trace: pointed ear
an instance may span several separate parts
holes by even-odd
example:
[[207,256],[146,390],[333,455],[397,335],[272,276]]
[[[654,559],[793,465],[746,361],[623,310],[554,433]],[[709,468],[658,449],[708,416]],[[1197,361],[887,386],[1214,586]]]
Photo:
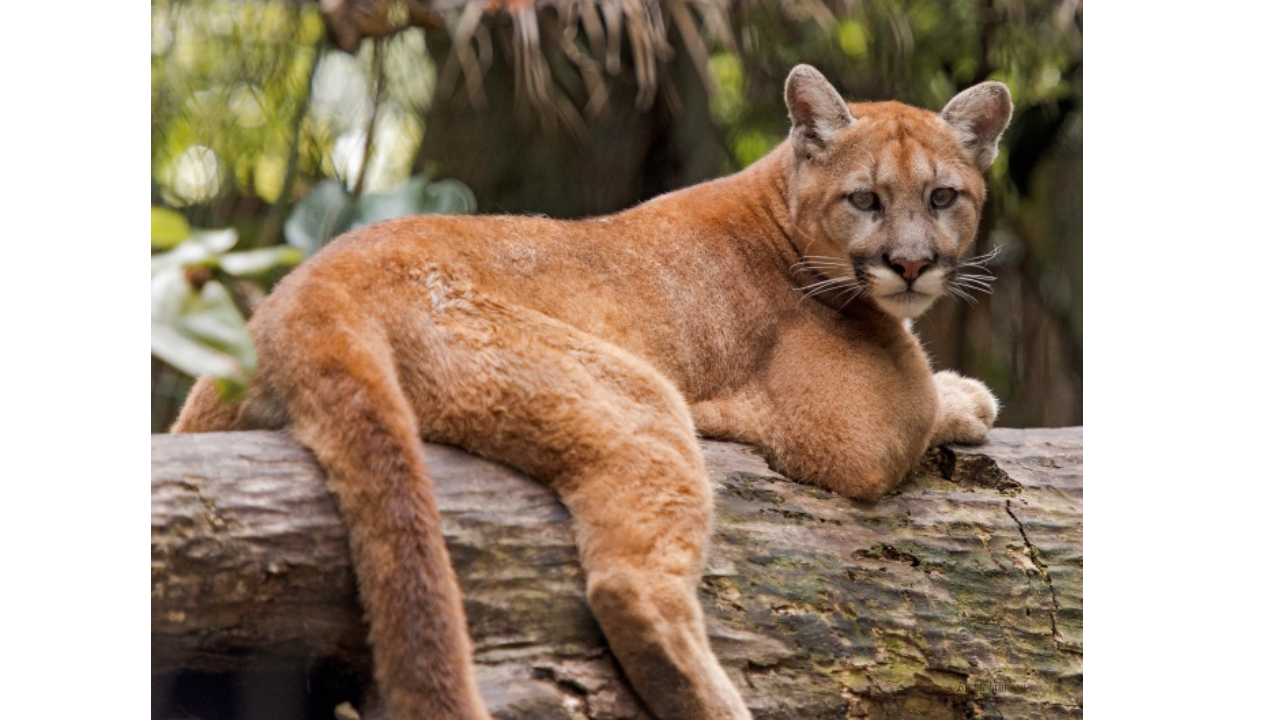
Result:
[[792,123],[791,138],[793,146],[798,155],[825,148],[835,134],[853,124],[854,120],[845,101],[821,73],[809,65],[802,64],[796,66],[788,76],[785,87],[785,98]]
[[1013,106],[1008,88],[1001,82],[983,82],[956,95],[941,112],[941,117],[957,131],[971,159],[978,168],[984,171],[990,167],[998,153],[997,142],[1010,120]]

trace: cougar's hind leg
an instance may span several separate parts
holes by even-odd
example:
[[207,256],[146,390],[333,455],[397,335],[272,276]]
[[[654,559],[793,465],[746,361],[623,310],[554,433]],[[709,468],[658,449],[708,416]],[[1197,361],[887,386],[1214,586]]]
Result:
[[[618,458],[583,467],[579,483],[561,493],[575,517],[587,576],[588,600],[613,652],[652,711],[665,720],[680,718],[730,720],[751,717],[740,697],[711,651],[697,594],[710,515],[709,493],[701,464],[690,461],[683,453],[665,455],[640,446],[653,439],[641,436],[629,447],[619,448]],[[591,473],[621,481],[617,486],[592,483]]]
[[579,467],[565,469],[553,482],[575,519],[590,606],[628,677],[653,712],[662,719],[737,719],[750,717],[738,693],[711,652],[697,592],[713,515],[713,498],[686,408],[674,391],[667,397],[655,386],[648,399],[635,401],[633,386],[660,380],[637,375],[625,390],[596,376],[597,388],[613,396],[610,412],[583,416],[592,426],[578,439],[585,444],[601,443]]
[[336,323],[320,328],[295,327],[295,332],[313,334],[292,347],[307,349],[292,354],[290,373],[275,375],[276,389],[288,407],[295,436],[313,451],[326,471],[348,529],[361,600],[367,612],[377,682],[385,710],[392,720],[476,720],[489,718],[477,689],[461,596],[441,532],[439,515],[415,417],[399,385],[390,349],[377,330]]
[[178,433],[225,431],[237,429],[240,403],[220,400],[212,381],[205,376],[197,379],[183,404],[178,417],[171,428],[171,432]]
[[[197,378],[171,428],[172,433],[210,432],[284,428],[288,421],[284,404],[273,390],[275,375],[284,371],[278,358],[272,358],[258,369],[258,376],[243,397],[231,400],[220,397],[214,383],[207,377]],[[266,355],[274,352],[272,338],[255,331],[255,342]],[[250,324],[251,332],[257,329]]]
[[431,338],[414,351],[441,353],[435,364],[450,368],[448,375],[467,382],[437,383],[426,377],[405,379],[406,384],[419,389],[424,433],[431,439],[452,443],[510,464],[550,484],[573,514],[592,609],[630,682],[656,716],[665,720],[747,719],[751,715],[711,651],[696,590],[711,526],[713,498],[687,406],[675,388],[652,367],[624,351],[535,312],[469,299],[442,312]]

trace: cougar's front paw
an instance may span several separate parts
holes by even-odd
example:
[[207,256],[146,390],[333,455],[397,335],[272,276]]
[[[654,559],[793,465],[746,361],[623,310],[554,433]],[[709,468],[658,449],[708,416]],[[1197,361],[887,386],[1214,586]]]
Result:
[[978,444],[984,441],[998,414],[999,403],[989,389],[980,381],[962,376],[951,371],[944,371],[933,374],[939,403],[931,444],[936,445],[951,443]]

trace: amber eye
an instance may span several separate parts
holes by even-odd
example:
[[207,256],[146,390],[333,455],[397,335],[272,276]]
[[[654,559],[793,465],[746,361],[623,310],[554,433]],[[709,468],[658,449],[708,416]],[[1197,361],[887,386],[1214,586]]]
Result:
[[933,190],[930,197],[931,206],[935,209],[943,209],[952,205],[957,197],[957,192],[951,188],[941,187]]
[[872,211],[880,208],[880,202],[875,192],[865,191],[856,191],[849,196],[849,200],[854,207],[863,211]]

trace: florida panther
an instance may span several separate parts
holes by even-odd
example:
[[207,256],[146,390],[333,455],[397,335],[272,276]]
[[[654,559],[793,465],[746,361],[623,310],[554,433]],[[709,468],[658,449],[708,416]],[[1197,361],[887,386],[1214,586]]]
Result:
[[526,217],[413,217],[376,224],[342,236],[284,279],[256,311],[250,324],[261,364],[252,388],[242,400],[223,404],[208,379],[196,383],[174,432],[287,427],[325,467],[345,521],[374,653],[376,679],[391,718],[470,720],[489,717],[477,691],[461,598],[443,539],[421,441],[449,443],[517,468],[552,487],[573,515],[591,608],[626,675],[655,716],[669,720],[749,718],[750,712],[710,648],[696,591],[711,525],[712,495],[696,440],[699,434],[754,443],[780,473],[854,498],[875,499],[898,483],[931,443],[982,441],[994,421],[998,403],[983,384],[950,372],[934,373],[909,324],[940,296],[965,286],[959,259],[973,242],[985,193],[982,172],[991,165],[1013,106],[1006,86],[988,81],[960,93],[938,114],[893,102],[847,104],[817,70],[800,64],[784,86],[792,131],[777,149],[735,175],[663,195],[616,215],[571,221]]

